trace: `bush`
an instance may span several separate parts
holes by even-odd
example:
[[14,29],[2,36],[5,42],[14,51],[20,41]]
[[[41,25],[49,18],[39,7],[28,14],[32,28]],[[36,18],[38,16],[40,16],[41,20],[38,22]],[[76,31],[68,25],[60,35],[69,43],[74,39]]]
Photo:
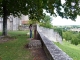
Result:
[[71,40],[71,43],[77,45],[78,45],[78,41],[76,40]]
[[68,31],[64,32],[63,33],[63,38],[67,41],[69,41],[73,44],[78,45],[80,42],[80,33],[76,32]]

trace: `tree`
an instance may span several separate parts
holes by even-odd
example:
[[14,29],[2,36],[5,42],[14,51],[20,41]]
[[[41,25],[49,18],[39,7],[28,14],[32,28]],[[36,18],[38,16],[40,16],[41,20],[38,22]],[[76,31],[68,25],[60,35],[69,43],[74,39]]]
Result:
[[77,37],[78,39],[78,44],[80,44],[80,32],[79,32]]
[[80,0],[66,0],[64,4],[63,5],[63,10],[64,8],[63,14],[62,14],[64,18],[75,20],[77,17],[77,15],[80,15]]
[[67,32],[63,32],[63,38],[67,41],[71,42],[73,44],[78,45],[80,42],[80,33],[71,31],[65,31]]
[[[0,0],[0,16],[3,17],[3,33],[1,34],[6,35],[7,35],[7,20],[8,16],[12,15],[15,16],[20,16],[22,14],[27,14],[25,9],[27,9],[25,5],[27,4],[24,2],[28,2],[25,0],[26,1],[18,0]],[[24,11],[23,12],[23,10],[24,10]]]
[[[54,13],[53,9],[54,11],[54,6],[55,8],[57,4],[57,8],[59,6],[61,6],[61,4],[60,0],[55,0],[57,1],[53,0],[23,0],[25,1],[21,0],[0,0],[0,16],[3,17],[3,33],[1,34],[6,35],[7,35],[7,20],[8,16],[13,15],[14,16],[18,16],[18,18],[21,14],[28,15],[29,15],[29,18],[32,19],[40,20],[43,16],[44,14],[43,13],[43,9],[46,9],[48,13],[49,11],[51,14]],[[53,6],[53,4],[54,4],[54,5]]]
[[71,43],[77,45],[79,44],[79,40],[77,36],[78,35],[73,35],[72,40],[71,38]]
[[52,28],[53,26],[52,27],[51,21],[52,21],[50,16],[46,15],[45,16],[44,18],[40,20],[40,25],[47,28]]
[[[22,15],[21,14],[25,15],[29,15],[29,18],[33,20],[34,19],[38,20],[39,21],[44,17],[43,10],[44,8],[46,11],[46,12],[50,13],[54,16],[57,16],[58,15],[62,17],[63,18],[69,18],[74,20],[77,16],[78,15],[80,15],[80,11],[79,13],[80,9],[79,5],[80,7],[79,0],[66,0],[66,1],[62,6],[61,1],[62,0],[23,0],[25,1],[21,0],[0,0],[0,16],[4,17],[3,18],[3,35],[7,35],[7,19],[9,15],[18,16]],[[62,8],[64,10],[62,13]],[[56,9],[56,13],[55,11]],[[73,3],[75,4],[72,4]]]
[[67,32],[63,32],[63,38],[67,40],[65,41],[70,41],[72,39],[72,35],[73,35],[71,31],[65,31]]

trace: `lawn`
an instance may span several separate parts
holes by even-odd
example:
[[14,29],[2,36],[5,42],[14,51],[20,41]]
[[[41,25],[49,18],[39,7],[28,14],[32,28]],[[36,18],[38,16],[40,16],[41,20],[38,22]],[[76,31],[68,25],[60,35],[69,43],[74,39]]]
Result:
[[78,46],[68,43],[70,42],[63,41],[63,43],[62,44],[56,43],[55,44],[59,47],[65,52],[72,58],[74,59],[72,60],[80,60],[80,45],[76,45]]
[[[32,56],[29,50],[30,49],[25,48],[25,45],[29,42],[28,38],[30,37],[26,35],[27,31],[10,31],[12,32],[8,32],[9,36],[16,37],[16,39],[12,40],[2,43],[0,43],[0,60],[32,60]],[[0,34],[1,36],[1,31]]]

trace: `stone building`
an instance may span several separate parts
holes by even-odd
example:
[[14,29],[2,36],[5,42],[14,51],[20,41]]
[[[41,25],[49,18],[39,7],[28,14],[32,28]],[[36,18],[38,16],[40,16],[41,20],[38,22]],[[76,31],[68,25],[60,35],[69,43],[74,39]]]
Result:
[[[17,30],[18,30],[19,26],[21,25],[28,21],[29,20],[28,16],[26,16],[22,15],[20,18],[11,16],[8,17],[7,22],[7,30],[14,30],[12,31]],[[0,31],[4,30],[3,29],[3,18],[0,17]],[[23,23],[23,22],[24,22],[24,23]]]

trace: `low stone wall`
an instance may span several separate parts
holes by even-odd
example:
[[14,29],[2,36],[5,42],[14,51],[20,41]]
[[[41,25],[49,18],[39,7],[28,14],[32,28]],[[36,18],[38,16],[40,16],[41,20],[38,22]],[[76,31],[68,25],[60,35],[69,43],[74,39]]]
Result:
[[20,31],[25,30],[29,30],[29,26],[27,25],[22,25],[18,27],[18,30],[22,30]]
[[30,49],[35,48],[33,49],[38,48],[42,48],[42,45],[40,40],[30,40],[29,44],[28,45],[29,50]]
[[44,50],[47,55],[47,56],[49,59],[50,60],[74,60],[70,57],[57,46],[46,37],[43,35],[44,34],[39,31],[37,31],[37,35],[40,35],[38,36],[41,40],[42,44],[42,46]]

